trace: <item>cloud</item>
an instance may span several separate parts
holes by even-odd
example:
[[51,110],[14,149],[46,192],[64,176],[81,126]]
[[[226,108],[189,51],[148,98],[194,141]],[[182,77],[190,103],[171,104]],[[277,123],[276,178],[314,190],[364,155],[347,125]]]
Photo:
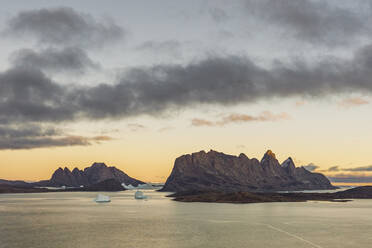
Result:
[[211,121],[203,119],[196,118],[192,119],[192,125],[195,126],[224,126],[228,124],[234,123],[255,122],[261,122],[274,121],[285,120],[290,118],[288,114],[286,113],[274,114],[269,111],[265,111],[260,114],[261,115],[255,116],[243,114],[230,114],[223,117],[219,120],[215,121]]
[[274,26],[299,40],[312,44],[332,46],[343,45],[354,42],[356,39],[368,34],[368,25],[366,21],[366,17],[363,13],[363,9],[368,9],[368,6],[362,7],[357,11],[353,11],[352,8],[344,8],[341,3],[338,7],[336,2],[331,3],[326,1],[302,0],[297,1],[279,0],[244,0],[245,8],[248,13],[250,18],[254,18],[271,26]]
[[343,183],[371,183],[372,181],[372,176],[368,175],[359,175],[344,173],[340,173],[335,175],[329,176],[328,177],[332,182]]
[[139,131],[147,128],[144,126],[144,125],[136,123],[131,123],[127,125],[129,129],[133,132]]
[[261,115],[255,116],[254,116],[243,114],[231,114],[227,116],[223,117],[223,119],[219,122],[223,125],[230,123],[239,122],[245,122],[260,121],[258,122],[274,121],[285,120],[290,118],[288,114],[286,113],[274,114],[269,111],[265,111],[260,114]]
[[372,171],[372,165],[368,165],[370,166],[366,166],[351,168],[345,168],[342,170],[347,171],[361,172],[366,171]]
[[171,126],[166,126],[161,128],[160,129],[159,127],[158,132],[166,132],[171,130],[175,128]]
[[137,51],[138,50],[156,53],[161,54],[168,54],[174,57],[179,57],[182,55],[181,50],[181,43],[175,40],[167,40],[165,41],[160,41],[162,42],[154,41],[147,41],[136,47]]
[[295,104],[296,107],[300,107],[306,104],[307,103],[303,100],[298,100],[300,101],[296,101]]
[[229,15],[226,12],[226,11],[221,8],[217,7],[212,7],[209,9],[209,13],[213,20],[219,23],[222,22],[227,21],[225,20],[229,19]]
[[302,166],[303,167],[307,170],[311,172],[314,171],[320,167],[316,165],[315,165],[312,163],[310,163],[310,164]]
[[340,170],[339,166],[335,166],[328,168],[327,172],[328,171],[330,172],[339,171]]
[[73,120],[75,111],[73,104],[68,99],[68,90],[64,87],[56,83],[50,79],[43,73],[39,70],[23,67],[14,67],[0,74],[0,123],[35,122],[44,122],[42,121],[57,122],[67,120]]
[[98,20],[87,14],[75,11],[74,9],[66,7],[61,7],[57,8],[53,8],[23,11],[19,13],[7,22],[7,28],[4,33],[9,36],[29,38],[30,37],[36,38],[39,43],[51,45],[94,47],[101,46],[107,43],[121,39],[125,33],[122,28],[109,19],[104,19]]
[[0,125],[0,150],[4,150],[27,149],[50,147],[73,146],[83,146],[90,145],[93,143],[100,143],[104,141],[108,141],[112,139],[111,137],[107,136],[86,137],[80,136],[68,135],[64,134],[61,130],[58,130],[52,127],[44,127],[40,125],[32,124],[20,124],[8,126]]
[[217,125],[213,122],[206,120],[197,118],[193,118],[195,119],[192,119],[192,125],[195,126],[214,126]]
[[[135,67],[127,69],[119,77],[118,81],[114,83],[110,82],[93,86],[81,85],[62,85],[47,77],[42,71],[31,67],[17,66],[0,73],[0,123],[16,121],[52,122],[69,121],[83,118],[88,119],[123,118],[145,114],[156,116],[165,112],[185,108],[194,108],[203,104],[231,106],[242,103],[254,103],[264,100],[293,97],[323,97],[331,95],[358,93],[372,93],[370,62],[372,58],[372,46],[366,46],[356,52],[352,59],[345,60],[330,58],[325,58],[317,64],[309,64],[301,60],[297,60],[290,63],[275,63],[268,68],[257,65],[249,57],[241,56],[212,56],[184,65],[176,65],[162,64],[149,67]],[[225,122],[260,120],[272,120],[272,116],[253,117],[252,116],[226,116]]]
[[11,125],[13,126],[5,125],[0,125],[0,137],[3,138],[9,138],[30,137],[41,137],[59,135],[61,134],[61,131],[56,129],[52,127],[44,128],[39,125],[32,124],[30,125],[21,125],[17,124],[19,125]]
[[88,69],[93,69],[97,70],[100,66],[89,58],[85,51],[79,48],[75,47],[68,47],[61,49],[49,48],[37,52],[31,49],[22,49],[17,51],[12,54],[11,59],[12,63],[18,66],[33,67],[37,69],[39,68],[44,71],[57,72],[71,72],[76,74],[80,74],[84,73]]
[[346,108],[355,107],[363,105],[369,104],[369,101],[366,100],[362,98],[358,97],[355,97],[351,98],[347,98],[339,102],[339,106]]

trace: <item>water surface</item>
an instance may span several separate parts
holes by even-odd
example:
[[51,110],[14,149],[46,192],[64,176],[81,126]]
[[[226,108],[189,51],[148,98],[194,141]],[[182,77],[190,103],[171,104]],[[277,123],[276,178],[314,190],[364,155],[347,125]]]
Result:
[[121,247],[125,248],[138,247],[142,248],[183,247],[251,247],[256,248],[265,247],[296,248],[303,247],[332,248],[349,247],[370,248],[372,243],[372,200],[359,200],[343,203],[317,202],[291,203],[227,204],[203,203],[187,203],[175,202],[165,197],[166,193],[145,191],[151,198],[147,200],[134,200],[134,190],[115,193],[105,193],[111,197],[112,203],[96,203],[92,201],[98,193],[82,192],[20,194],[0,194],[0,247],[19,248],[43,247],[48,248],[70,248]]

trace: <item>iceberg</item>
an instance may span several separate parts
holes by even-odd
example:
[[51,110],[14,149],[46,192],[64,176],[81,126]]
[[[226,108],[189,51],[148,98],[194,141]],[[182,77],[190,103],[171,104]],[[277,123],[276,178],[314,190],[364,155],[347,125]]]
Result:
[[104,195],[100,194],[99,193],[95,199],[95,202],[100,203],[106,202],[110,202],[111,201],[109,196]]
[[131,184],[127,185],[124,183],[120,184],[122,185],[124,189],[128,190],[141,189],[151,189],[154,187],[150,184],[138,184],[138,186],[137,187],[132,185]]
[[137,190],[135,193],[134,197],[136,198],[134,199],[147,199],[147,196],[142,193],[144,192]]

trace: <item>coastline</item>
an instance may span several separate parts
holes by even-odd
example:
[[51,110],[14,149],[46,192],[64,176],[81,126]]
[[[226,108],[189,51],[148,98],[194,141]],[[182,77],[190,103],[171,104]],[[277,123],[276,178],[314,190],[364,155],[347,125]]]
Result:
[[343,202],[349,201],[353,199],[372,199],[372,186],[363,186],[332,193],[308,193],[292,192],[288,193],[270,192],[233,192],[229,193],[223,192],[181,192],[168,195],[168,197],[173,197],[173,201],[186,202],[199,202],[222,203],[255,203],[278,202],[295,202],[318,201]]

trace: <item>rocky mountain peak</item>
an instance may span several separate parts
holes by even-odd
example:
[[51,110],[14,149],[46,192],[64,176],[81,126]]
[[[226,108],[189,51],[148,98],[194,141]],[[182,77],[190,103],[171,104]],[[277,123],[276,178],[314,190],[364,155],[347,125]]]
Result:
[[249,159],[244,153],[240,153],[239,158],[244,159]]
[[270,150],[268,150],[264,155],[264,157],[271,157],[275,159],[276,159],[275,153],[274,153]]
[[144,184],[144,182],[138,180],[130,177],[122,171],[114,167],[109,167],[104,163],[100,163],[96,162],[92,164],[92,166],[88,167],[83,170],[79,170],[78,168],[74,168],[72,172],[66,167],[64,169],[60,168],[55,171],[48,183],[48,186],[58,186],[79,187],[82,185],[87,186],[94,185],[103,181],[111,179],[115,180],[120,183],[124,183],[127,185],[132,184],[130,185],[136,186],[139,184]]
[[285,168],[291,166],[295,167],[294,163],[291,157],[288,158],[280,165]]
[[270,150],[268,150],[264,155],[262,159],[261,160],[261,164],[273,163],[275,163],[273,162],[278,163],[276,158],[275,153],[274,153]]
[[105,163],[101,162],[94,162],[91,167],[94,168],[106,168],[107,166]]
[[175,160],[174,167],[162,190],[171,192],[194,191],[256,191],[265,190],[269,191],[276,190],[293,190],[316,189],[330,189],[334,188],[329,181],[324,175],[309,172],[305,172],[300,168],[296,168],[291,158],[289,158],[281,165],[276,158],[275,154],[270,150],[267,151],[260,162],[255,158],[249,159],[244,153],[238,156],[230,155],[211,150],[207,154],[203,151],[191,154],[183,155]]
[[291,157],[290,157],[284,161],[281,165],[281,166],[288,174],[293,176],[296,172],[296,167]]

